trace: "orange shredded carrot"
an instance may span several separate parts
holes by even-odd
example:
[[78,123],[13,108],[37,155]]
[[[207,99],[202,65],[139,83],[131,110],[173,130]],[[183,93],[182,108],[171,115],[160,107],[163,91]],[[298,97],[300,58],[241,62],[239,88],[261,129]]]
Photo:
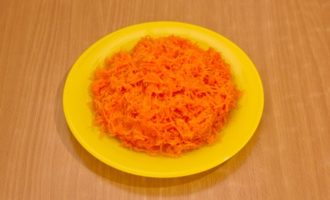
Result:
[[211,48],[205,51],[189,40],[175,36],[168,36],[159,38],[143,37],[130,52],[119,52],[105,60],[104,65],[96,71],[92,84],[92,98],[96,124],[102,128],[106,133],[119,139],[123,145],[132,149],[149,153],[175,156],[213,142],[228,119],[230,111],[235,107],[240,94],[236,88],[231,76],[230,67],[224,60],[218,52]]

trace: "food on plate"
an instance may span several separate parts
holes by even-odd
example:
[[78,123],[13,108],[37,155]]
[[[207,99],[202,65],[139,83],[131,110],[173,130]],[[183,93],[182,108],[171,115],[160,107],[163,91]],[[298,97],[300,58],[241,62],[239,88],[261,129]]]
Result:
[[217,136],[228,120],[232,110],[236,107],[240,94],[234,83],[230,70],[230,66],[222,57],[220,53],[211,48],[204,50],[190,40],[176,36],[167,36],[165,37],[144,37],[140,39],[131,51],[120,51],[109,57],[104,61],[103,65],[97,68],[92,81],[91,92],[95,122],[106,134],[115,137],[125,146],[138,151],[142,151],[151,154],[156,154],[172,156],[177,156],[183,153],[214,142]]

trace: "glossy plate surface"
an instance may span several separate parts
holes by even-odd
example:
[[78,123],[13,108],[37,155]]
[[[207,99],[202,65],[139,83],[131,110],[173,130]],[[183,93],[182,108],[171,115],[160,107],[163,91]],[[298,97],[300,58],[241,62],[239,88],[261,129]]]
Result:
[[[138,175],[152,177],[176,177],[189,175],[201,172],[217,166],[236,154],[240,150],[244,147],[254,133],[258,125],[262,115],[264,101],[264,97],[262,83],[254,65],[245,53],[237,46],[232,42],[219,34],[204,28],[197,26],[183,23],[173,22],[150,22],[131,26],[121,29],[106,36],[95,43],[90,47],[81,55],[73,66],[67,77],[64,89],[63,100],[64,111],[67,122],[74,136],[83,147],[94,156],[101,161],[113,167],[126,172]],[[122,147],[116,139],[107,137],[101,137],[98,128],[93,125],[93,114],[91,107],[90,85],[95,68],[108,56],[121,50],[130,50],[140,38],[147,35],[156,37],[170,35],[175,35],[183,37],[193,41],[203,48],[212,47],[222,54],[225,59],[231,66],[231,70],[236,84],[243,94],[238,103],[238,107],[231,113],[230,119],[226,126],[220,133],[218,139],[214,144],[205,146],[199,149],[183,154],[181,157],[175,158],[160,156],[152,156]]]

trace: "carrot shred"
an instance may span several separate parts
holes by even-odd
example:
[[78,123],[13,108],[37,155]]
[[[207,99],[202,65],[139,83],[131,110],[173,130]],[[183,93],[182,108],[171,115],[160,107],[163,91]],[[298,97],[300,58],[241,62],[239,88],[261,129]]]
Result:
[[183,153],[213,142],[219,132],[224,126],[229,117],[230,111],[234,109],[240,94],[233,81],[230,71],[230,67],[224,60],[218,52],[211,48],[204,50],[188,40],[177,36],[169,36],[156,38],[143,37],[130,52],[119,52],[106,59],[103,66],[97,69],[93,78],[91,90],[96,124],[101,127],[104,132],[119,139],[124,146],[151,154],[158,154],[172,156],[177,156]]

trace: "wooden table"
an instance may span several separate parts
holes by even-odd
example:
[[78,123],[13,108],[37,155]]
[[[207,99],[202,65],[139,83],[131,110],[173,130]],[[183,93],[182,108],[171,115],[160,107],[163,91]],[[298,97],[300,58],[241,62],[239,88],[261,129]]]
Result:
[[[170,0],[165,1],[149,0],[112,0],[108,1],[66,0],[33,0],[29,1],[9,0],[0,0],[0,185],[0,200],[21,199],[100,199],[275,199],[330,199],[330,0],[288,0],[266,1]],[[61,101],[64,81],[69,70],[82,51],[101,37],[119,28],[138,23],[157,20],[169,20],[187,22],[203,26],[225,35],[245,50],[256,65],[263,81],[265,94],[265,109],[261,123],[253,138],[243,150],[223,165],[207,172],[187,177],[171,179],[157,179],[134,176],[116,170],[98,161],[83,149],[72,136],[67,127],[63,114]]]

